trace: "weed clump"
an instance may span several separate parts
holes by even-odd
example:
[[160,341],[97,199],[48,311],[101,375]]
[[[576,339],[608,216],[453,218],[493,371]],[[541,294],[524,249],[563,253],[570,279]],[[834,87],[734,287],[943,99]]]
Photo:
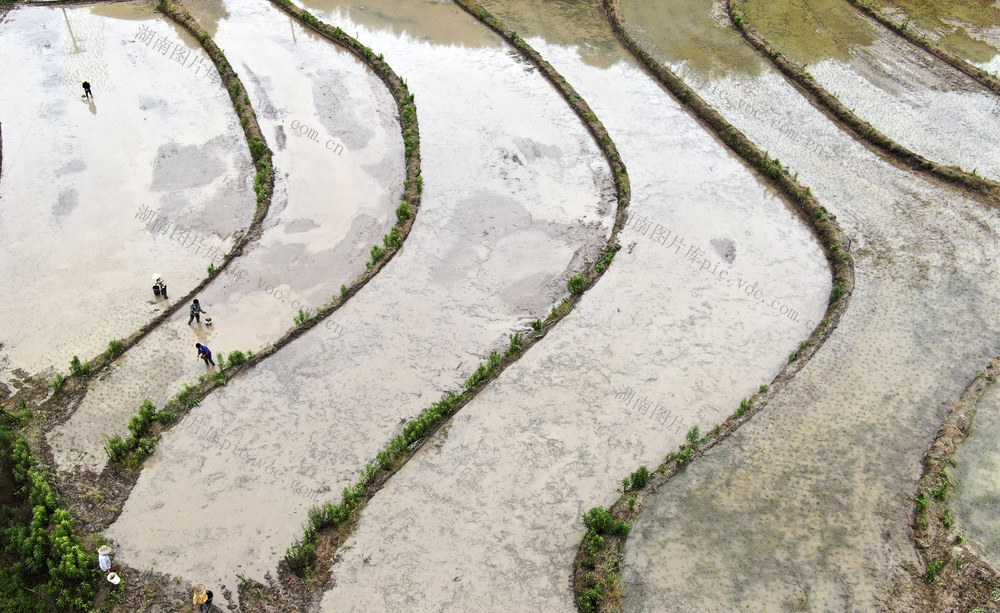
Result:
[[[305,307],[300,307],[297,314],[294,318],[295,325],[302,325],[314,318],[317,312],[312,310]],[[232,354],[230,354],[230,359],[232,359]]]
[[92,371],[92,367],[89,361],[87,362],[81,362],[78,356],[74,355],[72,358],[70,366],[70,371],[72,375],[77,376],[89,377]]
[[235,350],[230,353],[228,357],[227,368],[237,366],[246,362],[248,358],[246,354],[239,350]]
[[116,339],[109,342],[108,348],[105,353],[105,356],[108,361],[112,360],[120,356],[124,351],[124,342]]
[[650,477],[650,472],[646,466],[641,466],[641,467],[623,480],[623,488],[626,492],[631,491],[635,491],[643,488],[648,484]]

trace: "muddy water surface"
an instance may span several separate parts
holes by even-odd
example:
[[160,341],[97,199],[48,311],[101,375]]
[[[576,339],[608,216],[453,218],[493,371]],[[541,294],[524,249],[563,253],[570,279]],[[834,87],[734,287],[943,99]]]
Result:
[[1000,483],[1000,445],[996,436],[1000,429],[1000,389],[995,384],[980,402],[973,421],[971,434],[959,448],[955,456],[956,467],[950,471],[958,484],[950,505],[955,515],[958,530],[966,536],[971,547],[988,558],[994,567],[1000,567]]
[[[733,61],[703,69],[686,62],[686,49],[730,31],[729,55],[752,54],[738,34],[719,25],[712,15],[718,9],[701,2],[659,2],[660,21],[641,22],[637,2],[628,1],[625,12],[636,33],[656,56],[682,74],[689,84],[749,136],[789,166],[837,216],[849,236],[858,276],[849,308],[831,338],[774,402],[723,444],[695,462],[653,496],[629,539],[625,573],[626,611],[677,610],[827,611],[915,610],[905,596],[891,595],[892,587],[909,581],[902,564],[920,565],[910,542],[908,526],[920,460],[947,409],[967,384],[966,373],[976,371],[994,353],[1000,330],[992,314],[1000,289],[995,279],[984,275],[997,256],[997,215],[958,193],[896,169],[844,134],[762,61],[754,71],[732,70]],[[658,38],[659,22],[687,18],[700,9],[702,17],[687,40]]]
[[891,0],[890,2],[880,1],[875,3],[876,7],[895,18],[898,23],[905,22],[933,40],[938,45],[992,72],[1000,71],[1000,8],[994,3],[977,0]]
[[780,51],[796,62],[807,65],[807,69],[822,85],[859,116],[902,145],[938,163],[955,165],[994,179],[1000,179],[1000,128],[996,96],[968,77],[859,14],[853,6],[843,0],[824,0],[804,6],[784,0],[748,4],[748,21]]
[[[303,336],[196,408],[187,421],[165,436],[137,484],[118,521],[108,531],[123,561],[185,577],[233,586],[235,573],[262,580],[300,534],[310,506],[338,498],[341,490],[355,481],[361,468],[399,432],[402,424],[449,390],[455,390],[491,351],[506,346],[508,333],[543,315],[565,294],[567,278],[600,251],[615,211],[607,167],[587,133],[551,88],[466,15],[436,3],[427,4],[428,28],[412,22],[402,34],[324,15],[325,19],[353,33],[387,60],[408,83],[416,98],[422,138],[423,206],[404,248],[383,271],[329,320]],[[456,46],[455,37],[485,39],[488,45]],[[238,20],[236,8],[229,6],[230,20]]]
[[[568,318],[466,408],[413,458],[368,505],[354,536],[343,547],[334,568],[335,584],[324,596],[323,611],[474,610],[571,611],[575,608],[567,582],[582,529],[580,515],[589,505],[606,503],[623,476],[641,464],[653,465],[695,425],[705,429],[722,420],[747,393],[773,377],[824,310],[830,277],[818,245],[786,206],[685,113],[632,62],[616,51],[607,61],[583,61],[580,45],[553,44],[533,36],[528,40],[577,88],[609,129],[631,174],[633,224],[620,236],[624,247],[607,273]],[[596,36],[598,14],[570,10],[555,39],[604,47],[611,36]],[[486,4],[519,31],[546,35],[545,20],[535,20],[537,4],[491,2]],[[777,297],[800,310],[797,323],[769,308]],[[737,281],[760,288],[767,300],[749,297]]]
[[[241,169],[250,163],[247,147],[227,94],[194,66],[208,60],[191,38],[148,8],[130,5],[93,12],[88,8],[20,8],[9,13],[0,27],[0,57],[4,57],[4,87],[0,88],[0,120],[3,124],[3,166],[0,187],[0,292],[5,296],[0,306],[0,368],[8,378],[15,367],[34,373],[53,366],[65,372],[74,353],[86,359],[103,350],[112,339],[125,337],[160,312],[167,302],[152,295],[152,273],[164,274],[172,300],[202,279],[210,260],[228,251],[235,233],[249,224],[254,210],[253,189],[239,180]],[[94,99],[81,98],[84,79],[92,84]]]
[[[282,24],[284,15],[267,3],[230,6],[226,17],[218,20],[214,37],[241,76],[255,106],[258,120],[274,152],[273,162],[277,171],[273,202],[261,237],[198,297],[212,324],[190,321],[186,308],[140,343],[91,388],[75,416],[48,437],[61,469],[78,464],[99,473],[107,459],[101,445],[105,435],[126,434],[128,419],[136,413],[136,399],[149,398],[160,407],[169,396],[211,371],[197,358],[195,342],[206,344],[216,353],[227,354],[234,349],[257,351],[293,326],[298,309],[316,310],[364,271],[371,246],[379,242],[393,223],[404,176],[403,150],[395,104],[382,82],[354,57],[304,32],[300,26],[261,28],[267,24]],[[202,2],[186,4],[196,19],[202,19]],[[254,180],[248,163],[243,175],[250,185]]]

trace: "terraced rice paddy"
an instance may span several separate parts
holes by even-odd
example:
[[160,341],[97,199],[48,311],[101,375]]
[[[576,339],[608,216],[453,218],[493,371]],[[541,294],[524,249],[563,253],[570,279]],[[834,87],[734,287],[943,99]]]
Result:
[[[208,585],[217,611],[994,611],[1000,588],[995,439],[1000,422],[992,374],[977,376],[998,353],[999,256],[997,95],[987,73],[998,65],[1000,14],[965,3],[878,2],[867,8],[920,34],[911,41],[846,0],[818,4],[644,0],[188,0],[173,3],[0,3],[0,129],[1,363],[0,464],[7,524],[29,524],[46,480],[73,517],[81,570],[52,589],[65,566],[31,575],[17,560],[54,555],[59,548],[8,530],[1,547],[0,609],[190,612],[193,585]],[[954,431],[956,403],[973,379],[986,390],[941,487],[929,490],[925,457],[940,432]],[[598,505],[631,522],[629,536],[617,538],[581,518]],[[20,433],[49,472],[24,479],[9,433]],[[111,544],[122,584],[104,582],[94,551]],[[213,322],[188,322],[188,304],[196,296]],[[865,136],[822,92],[878,131]],[[805,68],[817,87],[795,83],[783,61]],[[168,279],[170,299],[152,296],[153,272]],[[216,368],[197,360],[196,341],[216,351]],[[624,478],[642,465],[654,472],[649,485]],[[784,59],[750,46],[757,35]],[[960,58],[946,64],[933,44]],[[913,162],[904,148],[938,166]]]

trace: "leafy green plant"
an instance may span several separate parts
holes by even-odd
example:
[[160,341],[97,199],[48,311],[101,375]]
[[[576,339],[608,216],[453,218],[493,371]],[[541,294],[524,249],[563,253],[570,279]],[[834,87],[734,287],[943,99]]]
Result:
[[642,466],[625,479],[625,491],[635,491],[643,488],[648,484],[650,477],[650,472],[646,466]]
[[586,528],[596,534],[607,535],[615,535],[624,538],[628,536],[630,529],[629,524],[622,520],[616,520],[612,516],[602,505],[591,509],[583,515],[583,521]]
[[918,515],[925,513],[930,503],[930,499],[926,492],[921,492],[919,496],[914,499],[916,503],[916,507]]
[[57,373],[50,384],[51,387],[55,393],[59,393],[63,389],[65,382],[65,376],[60,373]]
[[248,358],[242,351],[238,350],[234,350],[229,354],[228,359],[227,368],[237,366],[246,362]]
[[382,247],[378,245],[374,245],[371,250],[371,258],[367,265],[369,267],[373,265],[381,259],[385,254],[386,250]]
[[389,234],[388,235],[384,235],[383,240],[384,245],[387,250],[402,244],[403,239],[398,226],[393,226]]
[[949,482],[946,477],[940,480],[938,487],[933,490],[931,494],[935,499],[944,501],[947,495],[949,488]]
[[516,334],[509,335],[510,343],[506,353],[507,356],[512,356],[514,355],[523,349],[524,341],[524,335],[520,332],[514,333]]
[[108,348],[105,353],[105,356],[108,361],[112,360],[120,356],[125,350],[123,341],[115,339],[110,341],[109,342]]
[[585,287],[585,280],[582,274],[578,274],[570,278],[567,284],[568,290],[573,294],[578,294],[582,293]]
[[396,210],[397,223],[402,224],[409,220],[412,215],[412,212],[407,202],[402,201]]
[[86,377],[90,376],[92,369],[90,362],[81,362],[78,356],[74,355],[71,360],[70,369],[71,374],[75,376],[81,376]]
[[258,138],[251,138],[249,142],[249,147],[253,158],[256,162],[259,158],[260,159],[266,148],[266,144]]
[[216,270],[214,264],[210,263],[207,267],[207,274],[210,275],[214,274],[215,270]]
[[926,582],[931,583],[935,580],[939,572],[944,566],[944,562],[940,560],[936,560],[929,563],[923,577]]
[[225,385],[227,382],[227,378],[225,374],[221,371],[217,371],[212,374],[212,376],[215,382],[220,385]]
[[740,404],[734,415],[735,418],[740,418],[748,411],[753,408],[753,401],[749,399],[745,398],[742,399]]
[[840,300],[840,298],[845,294],[845,288],[840,281],[836,281],[833,286],[831,291],[830,298],[830,303],[834,303]]
[[535,319],[531,324],[532,329],[536,331],[540,331],[542,327],[543,324],[541,319]]
[[316,312],[304,307],[300,307],[297,314],[294,319],[295,325],[302,325],[309,321],[315,317]]
[[583,595],[579,598],[578,603],[579,608],[582,613],[598,613],[601,604],[604,600],[604,596],[603,592],[599,586],[594,586],[584,591]]

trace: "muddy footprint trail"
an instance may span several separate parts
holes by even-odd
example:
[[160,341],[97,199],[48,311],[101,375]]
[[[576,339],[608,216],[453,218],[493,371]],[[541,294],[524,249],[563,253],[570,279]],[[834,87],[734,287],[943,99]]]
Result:
[[[125,338],[161,313],[169,302],[153,298],[151,274],[164,273],[172,299],[179,297],[205,277],[207,265],[232,248],[236,236],[250,225],[255,212],[253,190],[241,177],[252,160],[228,95],[208,73],[215,70],[195,39],[147,6],[131,4],[88,8],[21,7],[8,13],[0,27],[0,55],[5,58],[4,86],[0,90],[4,138],[3,181],[0,187],[0,238],[5,246],[0,261],[0,320],[0,377],[6,382],[41,373],[65,372],[74,354],[86,360],[106,349],[110,340]],[[142,31],[155,32],[170,49],[186,49],[185,64],[156,52],[137,39]],[[92,83],[93,99],[81,98],[84,80]]]
[[959,166],[969,174],[1000,181],[1000,127],[997,96],[986,87],[870,19],[844,0],[823,0],[806,6],[786,1],[759,3],[731,0],[733,15],[756,30],[776,51],[792,62],[803,66],[822,87],[857,116],[900,145],[938,164]]
[[[580,533],[579,515],[590,501],[611,495],[622,474],[642,463],[651,463],[680,442],[691,427],[719,421],[741,397],[773,377],[823,313],[831,284],[824,255],[808,230],[776,194],[706,132],[620,50],[597,10],[561,14],[549,23],[571,24],[566,31],[529,25],[546,22],[540,5],[492,2],[483,6],[496,11],[574,86],[606,126],[629,169],[632,186],[631,223],[621,234],[622,246],[613,265],[566,319],[431,437],[367,505],[355,532],[339,550],[322,604],[323,611],[463,610],[573,610],[573,596],[567,582]],[[398,27],[418,33],[438,19],[432,12],[403,13],[410,2],[387,0],[362,12],[357,2],[309,2],[318,17],[365,33]],[[778,298],[799,311],[798,322],[769,307]]]
[[839,219],[850,238],[856,273],[855,291],[838,328],[791,383],[755,417],[648,497],[646,509],[629,537],[623,572],[626,610],[786,610],[909,611],[919,609],[910,582],[923,571],[908,534],[920,458],[950,405],[966,386],[967,378],[995,354],[1000,329],[993,316],[1000,283],[986,273],[996,259],[998,222],[991,209],[954,189],[898,169],[847,136],[752,51],[714,5],[699,0],[639,2],[627,0],[622,11],[630,32],[652,53],[751,138],[791,167]]
[[[446,391],[456,390],[490,351],[507,345],[509,334],[542,316],[565,295],[568,278],[601,253],[615,214],[613,184],[601,152],[559,96],[540,78],[509,55],[501,40],[447,6],[420,4],[436,28],[405,35],[350,27],[333,17],[328,21],[356,33],[407,80],[420,111],[423,200],[421,211],[402,250],[385,268],[323,325],[317,326],[205,400],[184,422],[166,434],[149,460],[118,520],[106,532],[129,565],[236,588],[236,574],[263,582],[298,535],[312,505],[333,499],[412,417]],[[272,21],[269,4],[249,8],[227,2],[223,6],[191,4],[188,8],[197,19],[218,18],[218,34],[238,53],[238,31]],[[193,489],[207,493],[195,501],[185,495]],[[287,29],[287,16],[273,18]],[[313,34],[297,33],[300,43]]]
[[[278,171],[271,208],[259,239],[198,297],[207,314],[189,325],[188,308],[183,308],[129,351],[92,385],[73,415],[48,436],[59,470],[77,467],[100,474],[109,459],[103,447],[104,437],[128,434],[127,425],[142,401],[148,398],[158,407],[182,388],[214,373],[197,358],[194,343],[207,344],[216,354],[216,361],[235,350],[258,352],[293,327],[300,309],[311,314],[340,294],[342,285],[351,285],[366,269],[371,245],[380,243],[395,222],[405,177],[404,150],[395,102],[382,81],[357,59],[339,47],[305,33],[300,26],[284,27],[284,15],[266,3],[229,5],[194,2],[185,4],[195,17],[217,25],[209,32],[243,80],[266,138],[275,151],[273,162]],[[321,323],[330,333],[344,331],[333,323]],[[220,18],[216,11],[228,12],[228,18]]]

